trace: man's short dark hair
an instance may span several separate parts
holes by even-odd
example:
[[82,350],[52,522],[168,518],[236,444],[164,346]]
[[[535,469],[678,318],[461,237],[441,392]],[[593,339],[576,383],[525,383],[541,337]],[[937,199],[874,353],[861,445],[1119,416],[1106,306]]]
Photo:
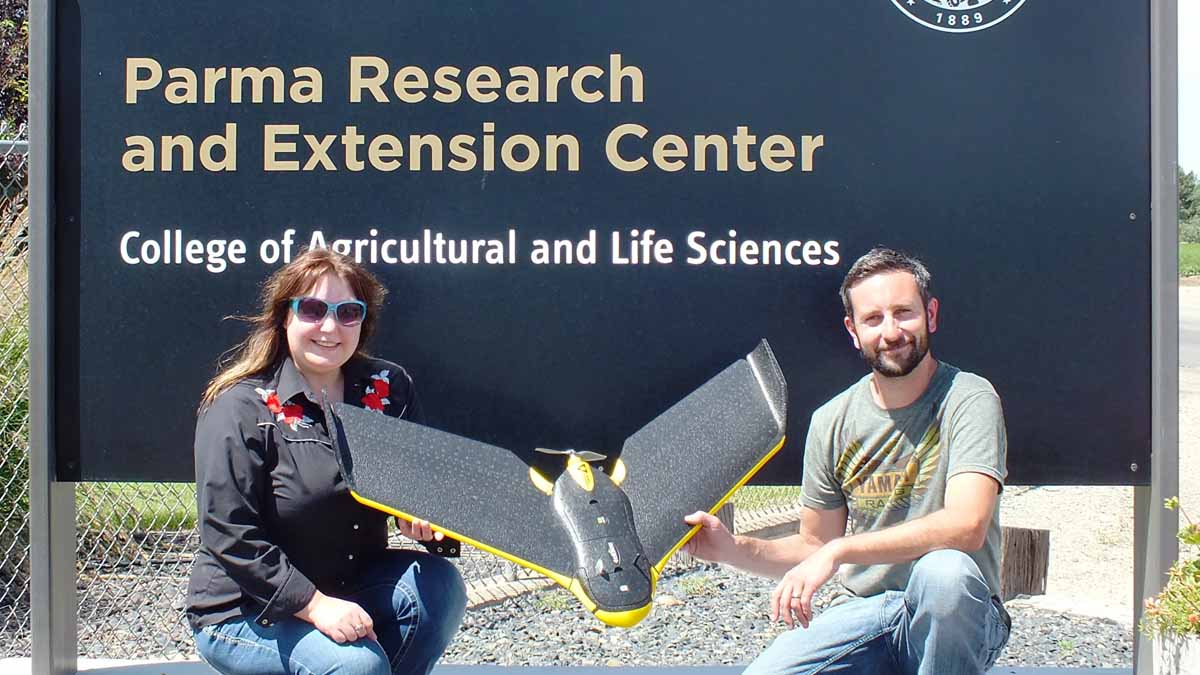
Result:
[[927,307],[932,296],[931,287],[932,281],[930,273],[922,261],[906,253],[883,247],[876,247],[856,260],[848,272],[840,288],[840,293],[844,308],[847,317],[853,318],[853,311],[849,294],[850,289],[862,281],[874,275],[899,271],[907,272],[913,276],[917,284],[924,306]]

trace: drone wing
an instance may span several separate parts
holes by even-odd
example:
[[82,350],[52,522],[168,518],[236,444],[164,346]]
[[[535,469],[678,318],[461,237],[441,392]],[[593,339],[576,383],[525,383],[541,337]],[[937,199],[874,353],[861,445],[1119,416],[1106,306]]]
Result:
[[555,514],[550,499],[531,482],[529,465],[508,450],[345,404],[332,404],[332,412],[341,425],[335,449],[353,496],[362,503],[409,521],[419,518],[429,521],[435,530],[538,572],[569,588],[573,571],[572,545]]
[[657,576],[670,558],[698,529],[683,522],[683,516],[701,510],[714,513],[784,445],[787,410],[787,383],[766,340],[745,358],[734,363],[628,438],[620,455],[627,474],[621,485],[632,504],[638,536]]

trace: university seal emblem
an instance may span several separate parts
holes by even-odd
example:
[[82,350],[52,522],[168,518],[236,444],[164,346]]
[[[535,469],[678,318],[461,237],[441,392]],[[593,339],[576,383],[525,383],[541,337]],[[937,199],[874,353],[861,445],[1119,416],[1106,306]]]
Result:
[[989,28],[1005,20],[1019,9],[1026,0],[892,0],[893,4],[912,20],[926,27],[943,32],[962,33],[973,32]]

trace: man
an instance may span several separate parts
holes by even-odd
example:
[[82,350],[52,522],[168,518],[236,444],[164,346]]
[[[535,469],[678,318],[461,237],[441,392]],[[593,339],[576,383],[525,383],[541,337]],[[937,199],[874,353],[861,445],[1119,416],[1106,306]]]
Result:
[[[936,360],[930,350],[930,336],[936,332],[939,304],[930,291],[930,274],[919,259],[878,247],[854,262],[841,287],[846,330],[872,372],[814,412],[805,446],[800,533],[773,541],[734,536],[713,516],[698,511],[684,520],[701,528],[686,549],[696,557],[725,563],[780,580],[770,597],[770,620],[782,619],[790,628],[750,665],[748,673],[903,673],[949,675],[986,672],[1008,640],[1010,621],[998,597],[1000,540],[998,496],[1006,476],[1006,436],[1000,400],[988,381]],[[832,605],[814,620],[812,602],[815,591],[838,574]]]

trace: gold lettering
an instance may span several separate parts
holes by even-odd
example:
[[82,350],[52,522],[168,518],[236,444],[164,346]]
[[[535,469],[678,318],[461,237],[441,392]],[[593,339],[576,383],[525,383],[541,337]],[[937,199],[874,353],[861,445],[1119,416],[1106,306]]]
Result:
[[638,103],[643,103],[644,78],[641,70],[635,66],[622,66],[622,57],[620,53],[610,54],[609,76],[610,80],[610,100],[615,103],[622,102],[622,94],[621,81],[627,78],[630,82],[631,90],[631,102]]
[[567,170],[574,172],[579,170],[579,160],[580,148],[578,139],[572,135],[552,135],[546,136],[546,170],[550,172],[558,171],[558,156],[557,151],[561,148],[565,148],[567,152]]
[[[387,80],[389,69],[385,59],[373,56],[355,56],[350,58],[350,103],[362,103],[362,94],[364,89],[368,89],[375,101],[379,103],[384,103],[388,101],[383,89],[383,85]],[[367,69],[372,69],[373,73],[370,77],[363,73]]]
[[[125,103],[130,104],[137,104],[137,92],[153,89],[161,82],[162,74],[162,67],[157,61],[151,58],[138,58],[132,57],[126,59],[126,90]],[[147,78],[141,78],[140,74],[143,70],[147,71]]]
[[584,80],[589,77],[594,78],[600,78],[604,73],[603,69],[597,66],[588,65],[578,68],[571,79],[571,84],[572,92],[577,99],[586,103],[594,103],[603,100],[603,94],[599,91],[587,91],[584,87]]
[[728,143],[724,136],[718,135],[698,135],[694,136],[694,167],[696,171],[707,171],[705,151],[710,147],[716,150],[716,171],[728,171]]
[[562,80],[568,78],[570,70],[568,66],[547,66],[546,71],[546,101],[550,103],[554,103],[558,102],[559,86]]
[[625,159],[620,155],[619,146],[622,136],[633,135],[643,139],[648,132],[646,127],[632,123],[617,125],[609,134],[606,141],[606,154],[609,161],[614,167],[622,171],[629,172],[639,171],[649,164],[646,159],[641,157],[631,161]]
[[271,66],[264,69],[260,69],[256,67],[234,67],[230,69],[231,103],[242,103],[243,86],[248,79],[251,84],[251,102],[261,104],[264,100],[264,92],[267,78],[271,80],[272,88],[272,103],[281,103],[285,101],[284,94],[284,74],[278,67]]
[[295,135],[299,133],[299,125],[269,125],[264,125],[264,171],[297,171],[301,167],[297,160],[277,160],[277,155],[282,153],[287,154],[294,153],[296,149],[296,143],[277,140],[278,135]]
[[823,135],[812,136],[806,135],[802,137],[802,154],[801,171],[810,173],[813,169],[813,157],[817,149],[824,147],[824,136]]
[[152,141],[146,136],[136,135],[126,137],[125,141],[129,149],[123,154],[122,165],[125,170],[131,172],[154,172],[154,149]]
[[181,151],[182,170],[186,172],[193,171],[194,167],[193,155],[194,151],[194,145],[192,139],[185,135],[162,136],[161,165],[163,171],[173,171],[173,150],[177,148]]
[[687,163],[678,158],[687,158],[688,150],[684,139],[677,135],[667,134],[658,138],[653,145],[653,156],[657,167],[669,172],[675,172],[684,169]]
[[499,88],[501,84],[499,72],[491,66],[479,66],[471,70],[468,74],[466,86],[469,97],[476,102],[487,103],[496,101],[500,96],[494,90]]
[[461,98],[462,90],[461,85],[456,81],[461,72],[459,68],[452,66],[442,66],[435,71],[434,80],[438,90],[433,96],[435,100],[441,103],[452,103],[457,101]]
[[164,95],[167,101],[173,104],[197,103],[198,91],[198,83],[195,73],[187,68],[173,68],[168,71],[168,76],[172,79],[165,88]]
[[399,99],[406,103],[414,104],[423,101],[426,97],[425,89],[429,86],[428,79],[424,70],[416,66],[404,66],[397,72],[394,82],[394,88]]
[[387,172],[393,171],[401,167],[401,163],[398,159],[403,156],[403,148],[400,139],[393,135],[383,134],[374,138],[368,146],[368,160],[374,168]]
[[290,87],[290,98],[297,103],[321,103],[323,99],[323,78],[318,68],[305,66],[294,69],[293,74],[297,79]]

